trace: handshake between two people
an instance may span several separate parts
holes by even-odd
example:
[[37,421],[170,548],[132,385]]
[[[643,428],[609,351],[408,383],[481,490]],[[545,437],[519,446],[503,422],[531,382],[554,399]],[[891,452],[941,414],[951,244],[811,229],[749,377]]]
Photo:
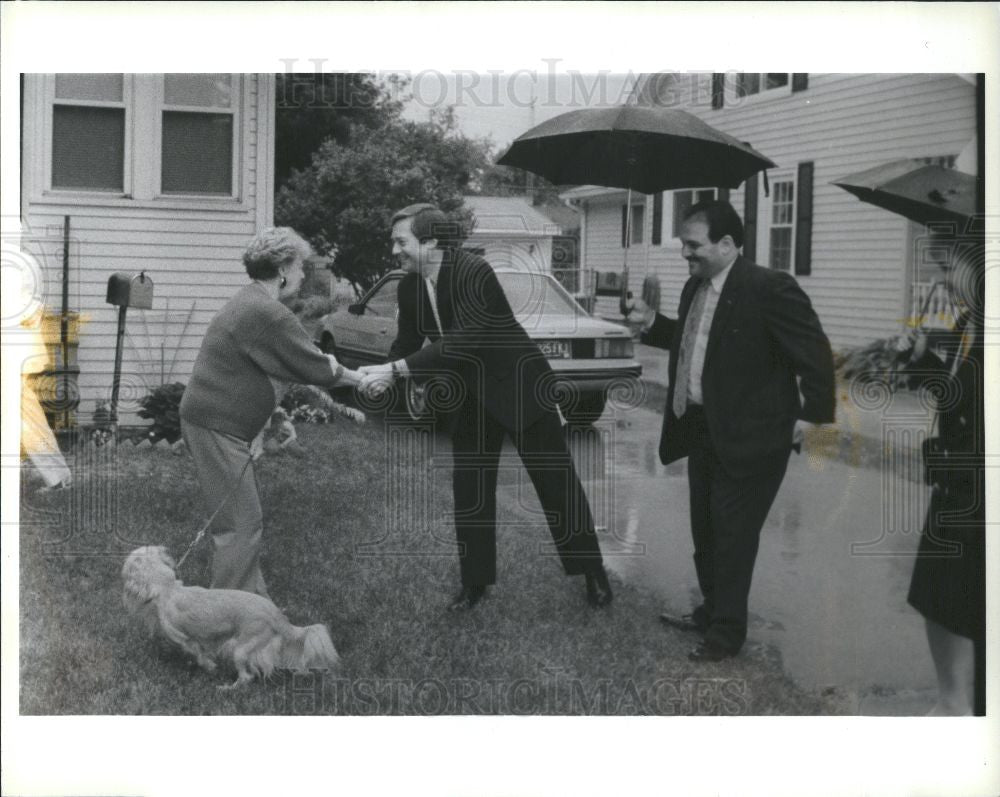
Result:
[[379,398],[400,377],[406,375],[405,370],[397,362],[362,366],[355,370],[342,367],[337,384],[338,387],[352,387],[356,389],[368,398]]
[[400,375],[399,367],[394,363],[385,363],[385,364],[362,366],[357,370],[359,380],[356,387],[366,397],[374,399],[379,397],[388,390]]

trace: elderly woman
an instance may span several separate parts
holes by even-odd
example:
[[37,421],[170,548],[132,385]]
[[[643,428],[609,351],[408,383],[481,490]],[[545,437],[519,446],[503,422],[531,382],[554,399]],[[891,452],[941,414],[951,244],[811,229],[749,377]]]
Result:
[[319,352],[293,313],[278,300],[295,295],[303,281],[303,260],[310,254],[310,246],[289,227],[265,229],[250,243],[242,258],[251,283],[242,289],[219,311],[208,328],[180,407],[182,434],[192,455],[209,512],[219,510],[212,524],[214,546],[211,587],[243,590],[269,596],[258,563],[264,521],[251,463],[262,432],[289,382],[327,387],[356,385],[360,381],[357,372],[345,369],[331,356]]

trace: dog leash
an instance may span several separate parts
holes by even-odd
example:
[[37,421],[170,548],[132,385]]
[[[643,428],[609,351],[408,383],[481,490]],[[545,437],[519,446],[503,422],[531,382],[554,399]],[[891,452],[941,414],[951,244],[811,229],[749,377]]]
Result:
[[230,492],[226,496],[199,531],[193,541],[188,547],[177,563],[176,568],[178,571],[190,553],[197,546],[204,536],[214,519],[218,514],[226,503],[231,499],[239,487],[246,472],[253,460],[252,453],[248,458],[235,484]]

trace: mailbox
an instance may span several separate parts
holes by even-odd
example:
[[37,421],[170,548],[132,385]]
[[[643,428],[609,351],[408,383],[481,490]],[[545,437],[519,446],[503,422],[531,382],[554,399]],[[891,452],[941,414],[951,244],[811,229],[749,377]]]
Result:
[[153,280],[142,272],[136,276],[118,272],[111,275],[108,284],[106,301],[110,304],[122,307],[132,307],[142,309],[153,309]]
[[110,413],[111,423],[117,425],[117,408],[120,385],[122,357],[127,309],[131,307],[142,309],[153,309],[153,280],[142,272],[136,276],[118,272],[109,277],[106,302],[119,307],[117,337]]

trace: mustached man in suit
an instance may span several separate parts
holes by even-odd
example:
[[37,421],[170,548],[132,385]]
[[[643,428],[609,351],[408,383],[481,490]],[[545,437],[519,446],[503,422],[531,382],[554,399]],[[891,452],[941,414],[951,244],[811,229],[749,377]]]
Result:
[[456,533],[459,549],[461,588],[449,608],[470,609],[479,602],[496,579],[496,493],[499,457],[504,437],[510,437],[537,492],[565,573],[585,575],[587,600],[596,607],[610,603],[612,596],[588,503],[563,435],[560,420],[552,399],[554,374],[546,359],[517,321],[492,267],[484,260],[452,245],[457,225],[431,204],[416,204],[399,211],[392,219],[393,254],[406,272],[398,287],[398,333],[390,351],[390,363],[365,368],[361,389],[375,396],[400,376],[422,379],[442,372],[456,379],[464,398],[452,420],[453,476]]
[[748,598],[761,529],[784,476],[793,445],[801,442],[805,427],[835,420],[834,375],[831,348],[808,298],[790,274],[756,265],[740,255],[744,226],[732,206],[720,200],[694,204],[685,215],[681,230],[682,255],[689,263],[690,278],[682,290],[676,322],[637,302],[636,313],[643,325],[642,342],[670,350],[668,394],[659,449],[664,465],[687,456],[695,569],[704,602],[685,616],[662,615],[664,622],[704,636],[688,657],[696,661],[716,661],[738,654],[747,636]]

